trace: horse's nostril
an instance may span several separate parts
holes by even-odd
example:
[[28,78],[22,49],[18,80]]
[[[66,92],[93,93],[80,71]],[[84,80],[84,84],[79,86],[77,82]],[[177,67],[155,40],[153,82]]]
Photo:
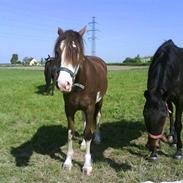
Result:
[[70,84],[67,80],[66,85],[66,86],[70,86]]

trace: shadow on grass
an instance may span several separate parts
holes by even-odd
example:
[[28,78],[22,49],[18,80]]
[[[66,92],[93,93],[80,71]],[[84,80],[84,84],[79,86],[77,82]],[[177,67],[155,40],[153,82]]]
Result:
[[45,85],[38,85],[40,86],[36,86],[36,90],[35,93],[39,95],[47,95],[47,92],[45,90]]
[[56,125],[52,126],[44,126],[40,127],[30,140],[24,143],[17,147],[16,148],[12,147],[11,152],[11,153],[15,158],[16,162],[16,166],[27,166],[29,163],[29,161],[34,151],[35,152],[44,155],[48,155],[52,158],[58,160],[56,159],[63,161],[60,157],[61,156],[56,156],[57,153],[61,154],[60,149],[60,147],[66,144],[67,140],[67,129],[64,127],[60,125]]
[[145,129],[143,123],[139,121],[132,121],[120,120],[122,121],[111,122],[107,122],[102,124],[100,130],[101,130],[101,134],[102,142],[100,145],[92,144],[92,149],[91,147],[93,159],[95,162],[100,161],[107,161],[111,167],[117,171],[123,170],[124,171],[131,169],[131,166],[125,163],[121,163],[121,164],[109,158],[110,154],[108,155],[107,159],[104,155],[105,150],[110,147],[116,149],[121,149],[124,147],[130,146],[130,142],[140,137],[142,133]]
[[[116,149],[121,149],[126,146],[129,146],[131,141],[140,137],[142,132],[144,130],[144,126],[142,122],[138,122],[121,120],[116,122],[108,122],[101,124],[101,129],[100,127],[101,133],[102,143],[99,145],[95,145],[93,142],[91,149],[94,162],[107,161],[111,167],[117,171],[123,170],[124,171],[131,169],[131,166],[125,163],[119,163],[115,161],[109,157],[105,157],[104,154],[105,150],[110,147]],[[60,147],[65,145],[67,142],[67,129],[59,124],[54,126],[44,126],[40,127],[30,140],[26,142],[15,148],[14,147],[11,149],[11,153],[15,158],[17,166],[27,166],[29,162],[30,158],[34,152],[44,155],[48,155],[52,158],[63,162],[65,158],[65,153],[61,151]],[[81,167],[81,163],[74,161],[76,163]],[[61,157],[57,155],[57,153],[61,155]]]

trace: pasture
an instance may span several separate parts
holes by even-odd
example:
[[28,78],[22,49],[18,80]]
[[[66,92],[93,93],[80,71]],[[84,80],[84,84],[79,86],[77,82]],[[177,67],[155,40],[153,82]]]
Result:
[[66,182],[70,183],[89,182],[103,183],[112,182],[132,183],[150,180],[154,182],[179,180],[183,179],[183,160],[178,161],[172,158],[175,152],[174,148],[162,143],[160,154],[157,162],[150,162],[144,159],[149,153],[145,147],[147,134],[145,130],[142,113],[144,102],[143,93],[146,87],[147,73],[147,69],[142,69],[122,71],[109,71],[108,76],[108,92],[104,99],[104,103],[102,111],[101,136],[103,142],[99,145],[92,144],[91,148],[93,163],[93,171],[91,176],[83,176],[81,170],[83,163],[84,152],[79,149],[82,136],[83,124],[82,124],[80,112],[78,112],[75,121],[77,133],[73,144],[74,148],[73,167],[71,172],[64,171],[62,167],[66,155],[67,145],[67,123],[65,115],[62,94],[57,90],[54,96],[43,95],[44,83],[45,85],[43,71],[35,70],[11,69],[4,68],[0,70],[0,182],[15,182],[19,183],[24,182]]

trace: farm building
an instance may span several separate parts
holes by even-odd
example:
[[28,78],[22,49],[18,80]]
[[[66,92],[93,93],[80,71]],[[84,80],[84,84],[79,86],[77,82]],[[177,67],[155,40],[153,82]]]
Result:
[[33,66],[38,65],[38,61],[34,58],[32,58],[29,63],[30,66]]

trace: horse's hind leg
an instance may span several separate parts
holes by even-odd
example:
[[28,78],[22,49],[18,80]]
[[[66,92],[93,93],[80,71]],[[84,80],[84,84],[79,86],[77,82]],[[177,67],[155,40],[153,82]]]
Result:
[[45,73],[45,79],[46,83],[45,92],[48,93],[49,93],[49,89],[51,82],[51,77],[49,72],[48,71],[46,75]]
[[[86,116],[84,112],[82,110],[81,114],[82,112],[83,125],[84,130],[86,126]],[[80,149],[83,150],[87,149],[86,148],[86,142],[84,138],[83,139],[81,143]]]
[[54,77],[52,80],[52,89],[51,94],[53,97],[54,93],[54,88],[56,83]]
[[45,91],[47,93],[49,93],[49,88],[51,81],[47,79],[46,78],[46,82]]
[[95,111],[94,118],[96,121],[96,129],[95,134],[94,141],[96,144],[100,144],[101,140],[100,133],[100,128],[99,130],[100,126],[100,122],[101,114],[101,109],[103,101],[103,99],[102,99],[97,103],[96,103],[95,107]]
[[52,95],[54,95],[54,92],[56,84],[57,74],[55,70],[54,76],[52,78]]

